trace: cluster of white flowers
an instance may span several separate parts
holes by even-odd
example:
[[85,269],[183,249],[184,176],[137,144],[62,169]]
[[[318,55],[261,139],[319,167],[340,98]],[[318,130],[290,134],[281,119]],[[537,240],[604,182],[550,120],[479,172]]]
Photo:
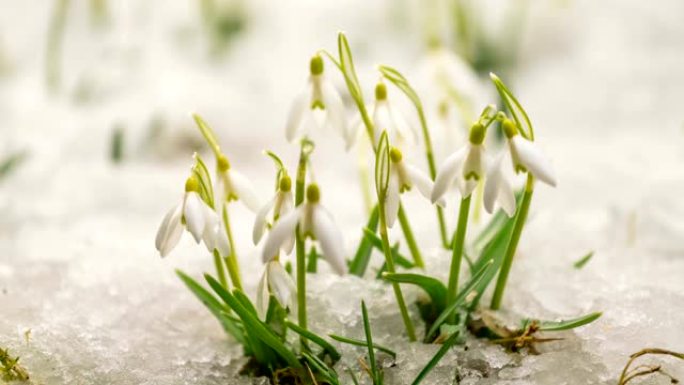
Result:
[[[252,234],[254,245],[258,244],[269,229],[262,248],[262,259],[265,266],[257,294],[257,308],[264,313],[271,293],[283,307],[293,309],[296,288],[291,276],[280,263],[280,253],[291,254],[297,237],[317,241],[324,257],[336,273],[343,274],[347,271],[343,238],[330,213],[320,204],[320,191],[317,184],[311,182],[306,188],[306,200],[295,208],[291,179],[282,163],[275,194],[265,205],[261,205],[248,179],[232,169],[226,157],[218,153],[216,184],[213,188],[216,199],[211,204],[202,198],[200,183],[194,175],[187,179],[182,202],[169,211],[162,221],[156,239],[156,249],[165,257],[178,243],[185,227],[198,244],[202,240],[210,252],[217,251],[222,258],[232,254],[225,208],[227,201],[240,201],[256,214]],[[388,101],[386,85],[381,81],[375,88],[375,102],[372,106],[373,144],[376,149],[382,133],[386,132],[392,144],[389,151],[390,164],[385,207],[386,224],[391,228],[395,222],[401,205],[401,194],[415,187],[425,198],[442,207],[446,204],[445,195],[451,185],[456,184],[462,198],[468,198],[480,182],[484,181],[484,206],[491,214],[497,202],[509,216],[515,215],[516,205],[511,172],[528,172],[544,183],[555,186],[556,180],[550,163],[532,142],[521,136],[514,122],[505,117],[501,122],[508,146],[491,160],[484,147],[487,128],[494,118],[485,126],[479,121],[472,125],[467,143],[444,161],[434,181],[417,167],[407,162],[400,148],[418,143],[418,136],[396,108]],[[345,107],[337,90],[325,77],[322,56],[316,55],[311,59],[309,83],[306,90],[296,97],[287,121],[286,136],[289,141],[309,136],[305,129],[310,121],[328,124],[341,134],[349,148],[357,134],[354,129],[348,129]],[[323,113],[322,118],[313,115]]]

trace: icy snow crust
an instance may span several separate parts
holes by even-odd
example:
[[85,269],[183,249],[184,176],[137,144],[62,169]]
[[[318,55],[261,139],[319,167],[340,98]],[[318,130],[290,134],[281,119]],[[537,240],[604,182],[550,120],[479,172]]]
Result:
[[[197,137],[187,112],[198,111],[215,127],[233,164],[256,183],[264,200],[272,187],[272,164],[258,153],[271,147],[294,166],[297,150],[284,142],[283,126],[288,105],[305,80],[308,56],[318,47],[334,48],[336,30],[348,30],[363,83],[369,87],[378,77],[369,70],[380,60],[408,72],[418,61],[418,38],[405,27],[383,21],[390,16],[415,29],[419,21],[380,2],[346,1],[341,4],[257,1],[249,4],[250,24],[223,62],[208,61],[191,2],[112,2],[112,31],[90,34],[85,8],[74,7],[65,39],[63,92],[49,98],[42,82],[44,36],[50,7],[36,1],[6,3],[0,13],[0,45],[10,65],[10,74],[0,79],[0,153],[27,148],[29,160],[0,185],[0,344],[19,356],[37,384],[262,384],[266,381],[237,375],[245,361],[238,347],[173,274],[177,267],[199,278],[203,271],[212,271],[211,259],[185,235],[179,247],[164,261],[154,251],[153,238],[163,215],[180,197],[192,150],[172,146]],[[681,96],[684,62],[684,3],[677,0],[659,2],[657,7],[644,2],[619,0],[533,6],[519,76],[512,81],[535,123],[539,142],[554,161],[561,185],[555,191],[540,185],[511,275],[505,306],[512,315],[554,319],[603,310],[603,318],[585,328],[560,334],[565,340],[540,345],[542,355],[507,354],[498,346],[472,339],[448,353],[423,384],[485,384],[614,384],[629,354],[648,346],[684,351],[684,140]],[[375,341],[397,350],[396,364],[383,355],[387,384],[408,384],[439,347],[417,343],[407,345],[390,288],[371,278],[382,259],[376,254],[367,278],[333,276],[322,262],[321,272],[309,278],[310,327],[317,332],[362,337],[359,304],[364,298],[370,308]],[[364,219],[353,154],[344,154],[342,141],[332,134],[318,143],[313,162],[324,200],[343,227],[350,255],[357,242]],[[434,210],[412,193],[405,202],[425,255],[429,273],[445,279],[449,254],[437,250]],[[252,295],[261,272],[257,249],[251,245],[252,214],[240,206],[231,207],[246,289]],[[127,159],[115,167],[107,159],[110,132],[115,123],[125,126]],[[159,116],[167,127],[161,144],[145,145],[147,126]],[[73,103],[73,89],[86,78],[95,83],[92,102]],[[354,367],[364,351],[340,344],[344,357],[337,368]],[[684,379],[682,362],[657,358],[672,375]],[[574,270],[571,263],[593,249],[596,254],[583,270]],[[422,293],[406,286],[405,294],[411,304]],[[452,195],[447,213],[453,227],[456,196]],[[449,152],[435,131],[437,154]],[[665,384],[668,380],[655,376],[640,383]],[[424,162],[420,153],[411,154],[415,161]]]

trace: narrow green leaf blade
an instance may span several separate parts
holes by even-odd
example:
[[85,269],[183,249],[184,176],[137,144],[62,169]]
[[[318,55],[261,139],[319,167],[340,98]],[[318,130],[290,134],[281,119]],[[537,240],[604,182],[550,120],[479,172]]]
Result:
[[586,325],[596,320],[602,316],[602,312],[595,312],[583,316],[568,320],[554,321],[540,321],[539,326],[539,330],[544,331],[559,331],[572,329]]
[[357,249],[357,251],[353,259],[350,264],[350,274],[356,275],[362,278],[369,264],[373,248],[372,240],[367,236],[366,229],[374,235],[379,223],[379,210],[376,203],[372,211],[360,243]]
[[460,333],[453,333],[442,345],[436,354],[432,357],[428,363],[421,371],[411,384],[416,385],[420,384],[431,370],[435,367],[452,346],[457,342]]
[[445,308],[444,310],[437,318],[426,335],[426,340],[429,340],[433,334],[437,331],[440,326],[448,317],[454,311],[465,302],[466,298],[470,295],[488,271],[493,268],[493,263],[489,262],[476,273],[471,278],[469,282],[460,289],[453,303]]
[[576,261],[573,265],[575,269],[581,269],[590,261],[594,254],[594,251],[591,251],[588,253],[580,259]]
[[246,342],[244,334],[240,327],[231,319],[224,314],[230,312],[230,309],[219,301],[208,291],[188,275],[177,269],[176,273],[188,288],[210,311],[219,321],[226,332],[233,336],[240,344],[245,345]]
[[234,310],[244,323],[246,329],[253,333],[265,344],[271,348],[287,362],[291,366],[295,368],[301,368],[301,365],[294,353],[288,349],[280,339],[273,333],[249,310],[242,305],[238,299],[223,288],[218,281],[209,275],[205,275],[205,278],[209,284],[220,297]]
[[[366,347],[367,343],[366,341],[330,334],[329,337],[339,342],[362,347]],[[375,350],[381,351],[395,358],[396,358],[396,352],[388,348],[374,343],[373,346]]]
[[366,306],[363,300],[361,302],[363,323],[367,346],[368,355],[370,363],[373,380],[374,384],[378,384],[380,380],[380,376],[377,368],[377,364],[375,360],[375,354],[373,345],[372,334]]
[[298,334],[318,345],[326,351],[327,351],[333,361],[338,361],[341,357],[340,353],[327,341],[323,338],[314,333],[295,324],[291,322],[286,320],[286,326]]
[[410,284],[416,285],[425,291],[430,297],[432,302],[440,312],[446,307],[446,298],[447,288],[442,282],[432,277],[418,274],[402,273],[387,273],[383,273],[382,278],[388,281],[392,282]]

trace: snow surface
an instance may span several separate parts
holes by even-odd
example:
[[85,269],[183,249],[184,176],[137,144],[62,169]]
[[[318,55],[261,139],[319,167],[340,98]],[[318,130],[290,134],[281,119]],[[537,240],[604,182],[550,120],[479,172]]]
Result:
[[[210,60],[192,2],[113,1],[111,30],[91,32],[85,7],[73,6],[64,42],[62,91],[51,97],[43,83],[45,32],[51,6],[42,1],[3,3],[0,24],[0,69],[0,155],[25,148],[28,160],[0,185],[0,344],[20,356],[36,384],[261,384],[265,381],[237,376],[246,359],[204,308],[175,277],[175,267],[197,276],[213,268],[209,257],[186,236],[177,249],[163,261],[156,253],[152,241],[163,214],[180,199],[192,149],[186,143],[199,140],[188,112],[198,111],[215,127],[234,167],[251,176],[265,201],[272,182],[273,165],[259,151],[272,148],[294,166],[297,150],[284,142],[283,127],[289,103],[305,81],[308,57],[321,46],[334,51],[337,30],[348,30],[363,83],[369,86],[378,78],[371,66],[382,61],[413,74],[421,55],[417,16],[388,6],[397,3],[350,0],[339,2],[249,2],[247,28],[222,60]],[[537,129],[538,142],[553,159],[560,181],[558,189],[539,186],[508,287],[505,306],[512,314],[554,319],[603,310],[602,319],[574,332],[563,333],[564,340],[543,345],[538,356],[505,353],[502,348],[476,339],[448,353],[424,384],[453,384],[457,371],[465,384],[614,384],[629,354],[648,346],[684,351],[684,114],[681,108],[684,60],[684,1],[664,0],[657,2],[580,0],[537,3],[531,9],[520,68],[513,82]],[[406,343],[390,288],[375,280],[332,276],[323,264],[321,273],[309,277],[310,324],[315,332],[362,337],[359,302],[367,300],[376,341],[399,352],[395,366],[384,356],[387,384],[409,384],[438,346]],[[341,139],[331,134],[319,141],[314,157],[315,171],[326,203],[343,229],[351,254],[364,220],[353,154],[344,154]],[[445,279],[448,255],[438,251],[433,210],[415,194],[404,201],[426,255],[429,272]],[[232,212],[247,292],[253,293],[262,269],[250,236],[253,216],[237,205]],[[125,163],[116,166],[108,160],[110,133],[115,126],[125,127]],[[684,380],[684,365],[667,358],[647,358],[643,362],[662,362],[670,373]],[[344,357],[338,368],[354,367],[363,350],[341,345]],[[166,130],[153,145],[145,141],[149,125],[157,120]],[[583,270],[575,270],[571,264],[592,249],[596,254]],[[76,88],[91,87],[90,101],[73,101]],[[655,375],[641,384],[666,384],[669,380]],[[409,303],[421,293],[406,287]],[[452,195],[448,215],[453,226],[455,212]],[[424,167],[420,153],[412,157]]]

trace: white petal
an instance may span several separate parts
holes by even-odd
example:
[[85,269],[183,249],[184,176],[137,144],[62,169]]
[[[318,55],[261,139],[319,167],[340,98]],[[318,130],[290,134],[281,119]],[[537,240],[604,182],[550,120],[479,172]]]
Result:
[[224,257],[228,256],[232,254],[232,252],[228,237],[227,232],[225,225],[223,221],[219,221],[219,225],[216,227],[215,242],[215,247],[218,251],[220,255]]
[[291,212],[284,217],[279,219],[268,234],[267,238],[262,251],[262,260],[264,263],[273,259],[277,253],[282,244],[295,237],[295,230],[300,218],[302,211],[303,204],[301,207]]
[[388,108],[391,121],[395,131],[396,136],[395,140],[399,143],[409,144],[416,144],[418,141],[418,135],[415,129],[410,125],[405,117],[401,112],[401,111],[395,108],[396,105],[388,104]]
[[514,216],[517,208],[514,191],[510,183],[506,178],[502,178],[502,182],[499,189],[498,200],[502,208],[510,218]]
[[477,175],[479,178],[483,178],[486,166],[486,157],[484,147],[481,145],[469,145],[470,151],[469,149],[468,153],[465,158],[463,166],[463,178],[473,173]]
[[441,166],[439,171],[436,177],[431,195],[431,200],[433,204],[440,199],[447,191],[450,186],[458,175],[461,169],[461,165],[467,150],[467,145],[448,157]]
[[345,148],[346,152],[350,150],[359,138],[358,137],[365,134],[360,114],[357,112],[353,117],[348,127],[347,133],[345,137],[346,144]]
[[304,113],[308,107],[308,93],[304,91],[297,95],[293,103],[288,116],[286,127],[286,138],[290,143],[296,139],[298,131],[301,126],[304,117]]
[[270,295],[268,285],[267,283],[269,270],[266,266],[257,287],[256,298],[256,307],[259,318],[265,319],[267,313]]
[[320,204],[316,204],[313,209],[312,218],[313,223],[312,228],[314,235],[318,241],[324,256],[328,262],[337,273],[341,275],[345,274],[347,267],[345,258],[344,245],[341,233],[334,223],[331,216]]
[[390,176],[389,181],[386,200],[385,205],[385,216],[388,228],[392,228],[395,222],[397,217],[400,204],[400,191],[399,180],[398,176],[396,172],[392,172]]
[[268,263],[267,268],[269,271],[268,276],[268,280],[271,291],[282,307],[286,308],[291,307],[293,295],[296,291],[296,287],[294,282],[291,277],[278,261],[272,261]]
[[389,139],[392,140],[394,135],[393,134],[394,129],[386,101],[376,101],[373,111],[373,117],[372,117],[374,129],[374,147],[377,147],[379,143],[380,137],[383,131],[387,131],[387,132],[390,137]]
[[229,169],[228,174],[232,187],[239,200],[243,202],[251,211],[256,213],[260,208],[261,205],[252,185],[248,178],[237,172]]
[[432,193],[433,187],[433,183],[431,179],[424,173],[414,166],[410,164],[404,163],[404,168],[412,183],[425,198],[430,199]]
[[216,248],[217,234],[219,226],[219,219],[216,213],[207,206],[204,206],[205,212],[205,224],[203,233],[202,238],[205,245],[210,253]]
[[182,234],[183,227],[181,222],[183,205],[181,203],[169,211],[165,216],[158,231],[155,242],[156,249],[159,251],[161,256],[164,257],[176,246],[179,241]]
[[503,176],[501,170],[501,164],[504,156],[504,152],[501,152],[490,165],[487,174],[484,191],[484,207],[488,213],[493,213],[494,205],[498,197],[501,180]]
[[328,121],[335,130],[348,142],[347,134],[348,136],[346,117],[346,111],[342,100],[338,92],[335,88],[329,81],[325,80],[322,85],[323,102],[327,111]]
[[205,220],[205,211],[203,206],[204,204],[198,194],[193,192],[186,193],[184,208],[184,216],[188,231],[192,234],[196,242],[199,243],[202,237],[206,221]]
[[541,181],[551,186],[556,186],[556,180],[554,172],[550,162],[533,142],[528,141],[519,135],[515,135],[510,141],[515,148],[519,160],[525,168]]
[[276,197],[274,197],[261,208],[257,213],[255,217],[255,221],[253,227],[253,242],[255,245],[259,242],[263,235],[264,231],[266,227],[266,218],[269,212],[275,203]]

